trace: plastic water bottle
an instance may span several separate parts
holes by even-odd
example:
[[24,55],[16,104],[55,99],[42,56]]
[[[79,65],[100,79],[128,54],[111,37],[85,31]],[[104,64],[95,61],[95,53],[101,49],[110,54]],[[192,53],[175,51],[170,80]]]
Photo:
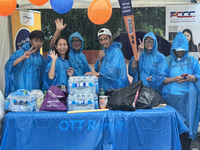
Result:
[[81,76],[79,82],[80,83],[79,86],[80,84],[78,91],[79,89],[79,93],[81,91],[82,94],[86,94],[90,91],[87,90],[89,90],[87,86],[86,85],[87,80],[86,82],[87,79],[85,78],[87,77]]
[[94,109],[99,109],[98,98],[96,94],[91,94],[91,98],[92,97],[94,101],[94,106],[95,104]]
[[78,77],[73,77],[72,88],[70,90],[70,94],[76,94],[76,92],[77,94],[76,89],[78,85],[77,80],[78,82]]
[[96,92],[95,78],[97,78],[95,76],[91,76],[89,86],[90,84],[90,92],[91,94],[95,94]]
[[74,111],[74,108],[76,104],[76,95],[72,95],[68,96],[68,110],[70,111]]
[[98,79],[95,75],[94,78],[95,76],[94,80],[96,89],[95,93],[99,93],[99,88]]
[[86,89],[86,94],[90,94],[90,87],[89,82],[90,84],[90,79],[87,75],[85,78],[85,87],[87,90]]
[[72,89],[73,77],[69,77],[68,82],[68,94],[71,94],[72,90],[71,92]]
[[93,94],[89,94],[87,95],[88,99],[87,103],[89,107],[87,108],[91,110],[95,109],[95,104],[93,96]]
[[72,95],[68,95],[67,100],[67,109],[69,112],[71,105]]

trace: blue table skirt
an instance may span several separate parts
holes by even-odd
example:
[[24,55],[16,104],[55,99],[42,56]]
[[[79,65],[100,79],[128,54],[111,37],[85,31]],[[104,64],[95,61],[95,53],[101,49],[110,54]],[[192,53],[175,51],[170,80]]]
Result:
[[188,132],[188,128],[185,126],[183,117],[174,109],[168,105],[166,108],[148,109],[143,109],[131,112],[125,111],[110,111],[79,113],[69,114],[65,112],[23,112],[19,113],[13,112],[9,112],[5,117],[4,126],[1,144],[1,150],[177,150],[181,149],[181,146],[179,138],[179,133]]

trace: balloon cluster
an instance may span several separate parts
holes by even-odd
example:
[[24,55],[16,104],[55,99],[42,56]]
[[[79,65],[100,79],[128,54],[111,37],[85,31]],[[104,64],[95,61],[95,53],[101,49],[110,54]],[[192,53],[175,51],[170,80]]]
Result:
[[[110,18],[112,14],[112,7],[109,1],[110,0],[93,0],[88,9],[88,16],[91,22],[92,22],[95,24],[100,25],[106,23]],[[73,5],[74,0],[50,0],[50,3],[53,10],[58,13],[62,14],[66,13],[70,11]],[[13,13],[17,5],[16,0],[0,0],[0,16],[7,16]],[[43,5],[49,1],[47,0],[29,0],[33,5],[37,5],[38,6]]]

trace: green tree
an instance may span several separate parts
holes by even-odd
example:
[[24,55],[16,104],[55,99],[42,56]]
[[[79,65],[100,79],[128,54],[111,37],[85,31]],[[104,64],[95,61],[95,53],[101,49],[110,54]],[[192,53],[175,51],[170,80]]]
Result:
[[[125,27],[124,22],[120,8],[113,8],[112,11],[112,15],[110,19],[105,24],[101,25],[96,25],[92,23],[89,19],[87,15],[87,9],[73,9],[71,10],[67,13],[62,15],[57,13],[52,9],[43,9],[38,11],[41,11],[41,17],[42,29],[45,35],[45,40],[43,48],[44,52],[49,50],[49,44],[52,37],[55,31],[56,27],[54,21],[57,18],[63,18],[65,24],[67,22],[67,26],[63,31],[61,35],[66,37],[67,39],[73,32],[77,31],[82,35],[85,43],[84,45],[84,49],[89,50],[97,50],[101,49],[101,46],[98,40],[97,35],[98,30],[103,27],[109,28],[113,34],[113,35],[117,36],[121,33],[127,32]],[[164,37],[165,25],[165,9],[166,8],[162,7],[154,8],[133,8],[133,12],[134,16],[135,24],[136,31],[142,30],[148,32],[148,31],[152,31],[155,33]]]

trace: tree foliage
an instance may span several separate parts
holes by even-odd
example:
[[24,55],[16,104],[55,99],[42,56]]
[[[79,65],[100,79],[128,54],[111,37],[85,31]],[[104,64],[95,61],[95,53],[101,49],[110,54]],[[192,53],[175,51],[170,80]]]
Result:
[[[67,27],[65,28],[61,34],[61,35],[66,37],[67,39],[73,32],[77,31],[82,35],[85,43],[84,48],[84,49],[91,50],[97,50],[101,49],[101,46],[98,40],[97,35],[98,30],[103,27],[109,28],[113,34],[114,38],[120,34],[126,32],[126,30],[120,8],[113,8],[112,13],[112,15],[108,22],[102,25],[96,25],[92,23],[89,19],[87,15],[87,9],[73,9],[71,10],[67,13],[62,15],[55,12],[54,10],[50,9],[43,9],[38,11],[41,11],[41,17],[42,29],[45,35],[45,41],[43,49],[44,51],[48,51],[49,49],[49,44],[52,37],[55,31],[56,27],[54,21],[57,18],[63,18],[65,24],[66,23],[67,23]],[[136,31],[143,30],[147,32],[149,31],[153,31],[155,33],[164,37],[165,23],[165,9],[164,7],[160,7],[158,8],[133,8],[135,24]]]

